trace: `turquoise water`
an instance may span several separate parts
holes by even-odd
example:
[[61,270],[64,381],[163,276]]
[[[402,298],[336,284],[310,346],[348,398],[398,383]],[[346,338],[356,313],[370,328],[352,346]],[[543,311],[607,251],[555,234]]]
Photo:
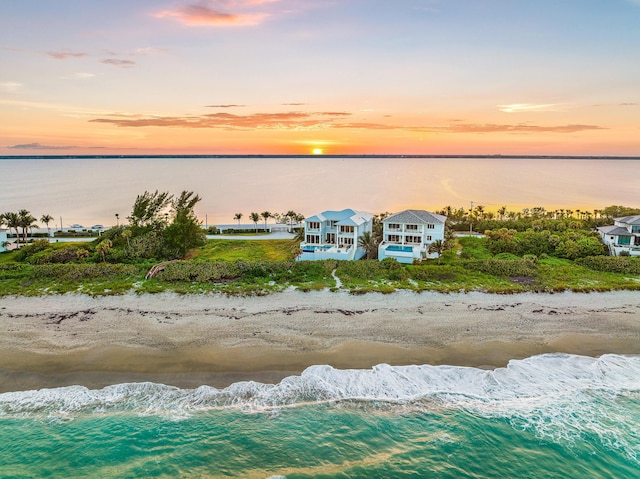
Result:
[[303,248],[303,252],[314,252],[318,250],[322,251],[330,249],[332,247],[329,245],[308,245]]
[[408,252],[412,252],[413,248],[410,246],[390,245],[385,249],[388,251],[395,251]]
[[607,355],[597,359],[572,355],[548,354],[511,362],[508,367],[489,371],[472,368],[440,366],[378,366],[370,370],[336,370],[328,366],[315,366],[274,386],[244,381],[221,390],[204,386],[190,391],[151,383],[114,385],[97,391],[76,387],[0,394],[0,477],[101,477],[375,478],[640,478],[640,356]]

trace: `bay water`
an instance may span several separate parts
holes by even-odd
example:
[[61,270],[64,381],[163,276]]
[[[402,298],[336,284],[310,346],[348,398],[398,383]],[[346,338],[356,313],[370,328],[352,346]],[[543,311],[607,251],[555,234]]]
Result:
[[411,158],[395,157],[351,158],[319,157],[298,158],[215,157],[205,158],[134,158],[0,159],[0,211],[30,210],[38,219],[44,214],[52,215],[56,226],[82,225],[88,227],[96,224],[115,225],[117,213],[120,223],[125,222],[138,193],[159,190],[178,194],[183,190],[195,191],[203,198],[196,208],[197,216],[206,224],[233,224],[235,213],[243,213],[243,223],[250,223],[249,213],[266,211],[282,213],[293,210],[306,216],[325,210],[351,208],[375,213],[394,212],[409,208],[436,210],[449,206],[469,208],[472,202],[494,211],[505,205],[511,211],[540,206],[548,209],[567,208],[589,211],[611,205],[638,206],[640,191],[636,178],[640,177],[640,160],[627,159],[463,158]]

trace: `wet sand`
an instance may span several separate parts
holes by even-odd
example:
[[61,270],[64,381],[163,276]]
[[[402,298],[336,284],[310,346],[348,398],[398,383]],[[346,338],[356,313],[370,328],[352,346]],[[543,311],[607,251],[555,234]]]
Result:
[[507,365],[507,361],[549,352],[558,352],[596,356],[607,353],[640,354],[640,294],[633,292],[494,295],[479,293],[454,294],[402,292],[356,296],[341,292],[310,292],[288,291],[267,296],[242,298],[217,295],[131,295],[94,298],[82,295],[0,298],[0,392],[79,384],[94,388],[122,382],[154,381],[181,387],[196,387],[202,384],[222,387],[241,380],[275,382],[315,364],[329,364],[338,368],[368,368],[377,364],[446,364],[489,368]]

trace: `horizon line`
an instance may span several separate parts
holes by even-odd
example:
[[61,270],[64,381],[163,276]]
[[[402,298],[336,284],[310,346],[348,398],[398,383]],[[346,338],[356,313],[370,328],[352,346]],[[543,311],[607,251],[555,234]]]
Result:
[[0,155],[0,160],[11,159],[112,159],[175,158],[306,158],[421,158],[438,159],[442,158],[463,159],[607,159],[630,160],[640,160],[640,156],[602,155],[545,155],[499,154],[419,154],[292,154],[141,154],[119,155]]

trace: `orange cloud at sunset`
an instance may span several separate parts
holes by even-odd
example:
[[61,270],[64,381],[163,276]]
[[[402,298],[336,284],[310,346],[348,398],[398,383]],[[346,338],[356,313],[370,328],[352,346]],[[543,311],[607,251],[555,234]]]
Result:
[[[34,0],[27,2],[0,2],[0,63],[0,155],[69,151],[80,154],[103,148],[106,152],[175,153],[309,153],[318,148],[325,154],[431,154],[640,155],[640,63],[631,61],[640,43],[640,4],[629,0],[590,3],[590,8],[576,8],[573,2],[540,1],[537,8],[506,0],[483,2],[474,1],[408,0],[402,2],[259,0],[119,0],[96,2]],[[616,28],[601,28],[604,17]]]

